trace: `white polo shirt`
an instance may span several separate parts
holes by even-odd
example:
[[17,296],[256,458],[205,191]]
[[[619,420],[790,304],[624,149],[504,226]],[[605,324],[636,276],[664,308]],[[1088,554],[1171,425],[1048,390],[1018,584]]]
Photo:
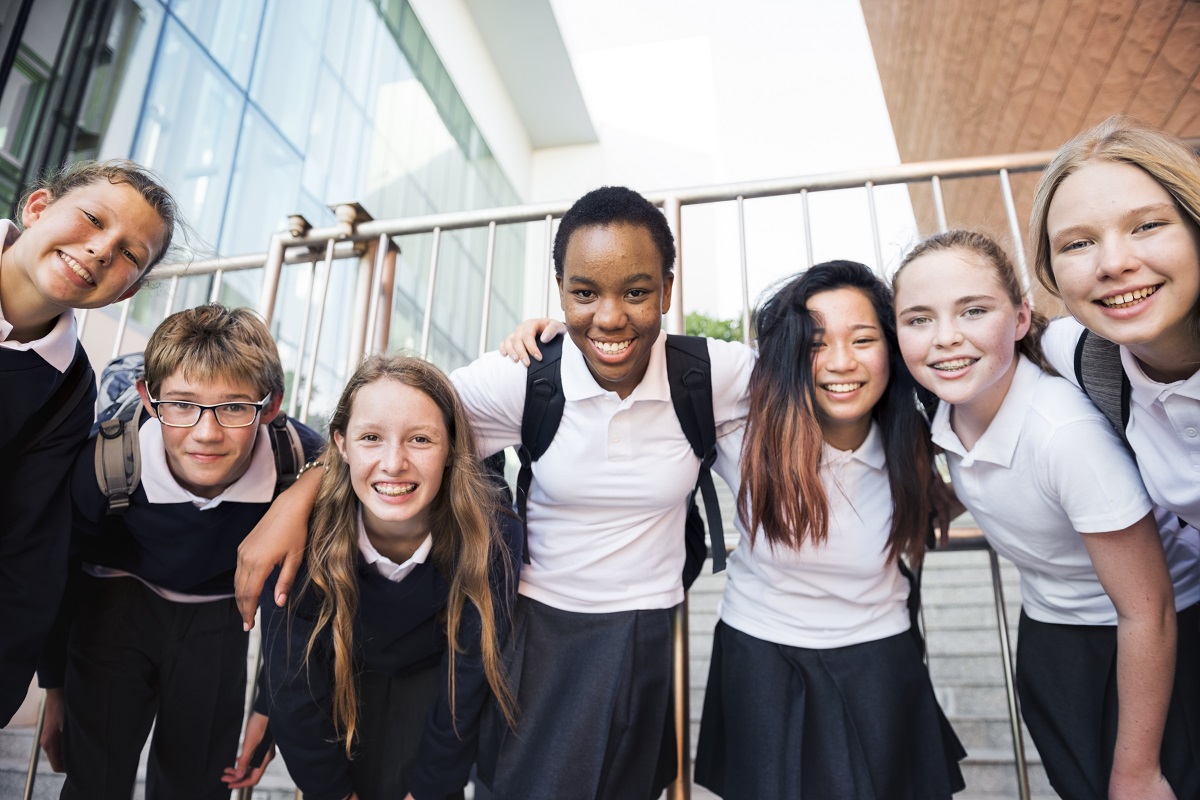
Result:
[[[1048,375],[1022,355],[1008,393],[990,426],[969,452],[950,427],[951,405],[941,403],[932,423],[933,441],[945,450],[955,492],[976,519],[994,550],[1014,562],[1020,571],[1024,608],[1031,618],[1047,623],[1116,625],[1116,611],[1099,582],[1080,534],[1122,530],[1140,519],[1152,509],[1133,461],[1105,418],[1078,389],[1065,380]],[[1176,587],[1177,608],[1193,604],[1199,595],[1195,554],[1182,547],[1170,547],[1166,555]],[[1171,535],[1163,543],[1174,545],[1178,540]]]
[[[728,561],[728,579],[720,609],[720,619],[735,629],[759,639],[783,645],[819,649],[833,648],[879,640],[905,631],[911,626],[906,603],[911,588],[895,562],[888,563],[887,542],[894,512],[882,438],[877,425],[873,425],[864,443],[856,451],[840,451],[826,444],[822,448],[821,480],[829,503],[828,539],[819,546],[807,541],[799,550],[781,545],[772,546],[760,529],[753,548],[739,521],[742,538]],[[741,427],[720,440],[719,447],[732,453],[732,459],[722,459],[723,470],[730,460],[736,465],[745,429]],[[733,488],[741,484],[736,471],[721,474]]]
[[[1155,503],[1179,515],[1194,527],[1200,527],[1200,370],[1184,381],[1160,383],[1148,377],[1137,360],[1124,346],[1119,350],[1123,367],[1131,385],[1130,421],[1125,435],[1137,455],[1138,467],[1147,490]],[[1074,362],[1075,351],[1084,327],[1071,317],[1052,321],[1041,342],[1047,358],[1063,377],[1077,384]]]
[[[562,610],[595,613],[672,607],[683,600],[681,577],[684,560],[685,501],[694,485],[699,464],[677,420],[667,381],[664,332],[652,348],[647,373],[625,400],[597,385],[576,345],[565,336],[560,367],[566,407],[551,447],[535,464],[527,509],[529,563],[522,568],[519,590],[525,596]],[[519,443],[527,369],[494,352],[454,372],[451,377],[476,428],[481,455]],[[755,358],[745,345],[709,340],[714,413],[718,429],[743,419],[748,409],[748,382]]]

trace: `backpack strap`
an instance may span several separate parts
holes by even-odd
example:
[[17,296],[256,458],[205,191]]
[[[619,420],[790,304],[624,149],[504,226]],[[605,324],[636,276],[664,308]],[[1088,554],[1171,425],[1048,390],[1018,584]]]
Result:
[[[565,398],[561,383],[562,336],[541,345],[542,361],[532,361],[526,374],[526,393],[522,419],[521,444],[516,450],[521,464],[517,480],[517,512],[524,527],[526,522],[528,493],[532,482],[532,463],[544,455],[554,438],[565,407]],[[527,526],[523,562],[529,563]]]
[[725,569],[726,556],[723,527],[711,469],[717,457],[715,420],[712,399],[712,380],[707,338],[668,334],[666,346],[666,362],[672,400],[678,420],[693,451],[702,461],[696,484],[704,500],[710,538],[714,573]]
[[140,462],[139,429],[144,409],[139,401],[132,409],[132,417],[122,415],[100,422],[95,441],[95,469],[98,485],[107,502],[106,514],[121,514],[128,508],[132,494],[140,483]]
[[1130,416],[1131,384],[1121,364],[1120,346],[1085,329],[1076,346],[1074,364],[1076,377],[1080,385],[1091,400],[1107,418],[1125,445],[1129,447],[1126,432]]
[[304,449],[298,432],[291,418],[280,412],[266,427],[275,460],[277,478],[275,490],[276,496],[295,483],[305,463]]
[[10,442],[7,450],[24,455],[43,439],[53,433],[73,412],[86,395],[94,380],[94,373],[87,358],[82,357],[78,351],[62,382],[35,417],[29,420],[23,428],[22,435]]

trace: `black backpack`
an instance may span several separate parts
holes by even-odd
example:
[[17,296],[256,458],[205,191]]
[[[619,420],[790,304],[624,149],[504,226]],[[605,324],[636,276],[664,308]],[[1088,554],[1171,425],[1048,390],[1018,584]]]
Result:
[[[685,533],[686,558],[683,573],[683,586],[688,589],[701,572],[708,550],[704,520],[695,501],[696,490],[702,493],[707,514],[714,573],[725,569],[726,556],[723,529],[711,468],[716,459],[716,431],[712,400],[712,380],[707,341],[704,337],[668,335],[666,345],[667,372],[673,405],[685,436],[701,463],[695,487],[689,496]],[[562,336],[540,346],[543,360],[532,362],[527,373],[526,396],[522,420],[521,446],[516,449],[521,465],[517,481],[516,507],[520,519],[525,523],[528,494],[532,479],[532,464],[544,454],[553,440],[562,417],[566,400],[561,385]],[[528,547],[523,560],[528,563]]]
[[[108,514],[123,513],[140,481],[139,429],[145,412],[135,382],[143,376],[144,366],[141,352],[122,356],[109,362],[101,375],[101,402],[108,402],[99,411],[93,433],[96,437],[95,469],[98,486],[106,497]],[[295,482],[305,462],[304,447],[292,419],[280,413],[267,426],[276,466],[275,496]]]
[[1130,419],[1131,384],[1121,362],[1120,346],[1085,329],[1076,346],[1074,357],[1074,365],[1077,381],[1092,402],[1107,418],[1125,446],[1132,451],[1126,436],[1126,429]]

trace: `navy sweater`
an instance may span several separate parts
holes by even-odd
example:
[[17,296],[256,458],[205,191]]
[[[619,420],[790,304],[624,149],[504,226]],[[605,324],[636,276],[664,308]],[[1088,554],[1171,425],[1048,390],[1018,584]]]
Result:
[[[20,442],[36,424],[39,414],[63,384],[66,377],[34,352],[0,348],[0,465],[0,727],[7,723],[24,698],[43,644],[55,618],[66,579],[70,513],[66,484],[69,471],[92,423],[96,392],[93,384],[63,422],[19,456]],[[81,345],[76,345],[75,361],[87,360]],[[95,384],[89,368],[87,379]]]
[[[107,501],[98,484],[95,465],[96,436],[92,437],[77,457],[71,476],[71,498],[74,509],[72,536],[72,572],[66,600],[44,652],[39,671],[39,683],[45,688],[61,687],[65,669],[67,639],[75,609],[79,562],[84,562],[127,572],[159,587],[184,594],[222,596],[233,595],[237,547],[264,515],[270,503],[223,502],[214,508],[199,511],[193,503],[149,503],[142,483],[131,495],[129,507],[123,513],[107,514]],[[325,444],[319,434],[293,419],[307,459],[315,458]]]
[[[333,654],[329,628],[319,634],[308,664],[303,658],[320,602],[311,588],[298,595],[286,610],[278,608],[273,601],[276,574],[271,576],[262,595],[264,674],[256,709],[271,717],[271,729],[295,782],[308,800],[342,800],[353,791],[344,744],[338,740],[333,721]],[[441,663],[443,675],[449,674],[444,611],[449,590],[445,579],[431,563],[420,564],[400,583],[389,581],[360,558],[357,568],[359,596],[354,642],[359,669],[400,677]],[[474,604],[467,602],[460,624],[459,639],[462,649],[455,660],[457,734],[452,717],[446,679],[429,714],[410,791],[416,799],[443,798],[466,785],[477,747],[480,715],[491,690],[484,675],[480,645],[481,621]],[[501,642],[507,632],[516,590],[523,538],[520,522],[510,514],[498,510],[496,519],[505,548],[494,556],[490,577]],[[307,571],[301,570],[296,586],[303,586]]]

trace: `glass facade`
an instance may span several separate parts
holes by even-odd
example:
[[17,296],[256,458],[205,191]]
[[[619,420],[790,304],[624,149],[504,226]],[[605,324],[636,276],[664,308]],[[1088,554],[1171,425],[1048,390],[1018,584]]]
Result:
[[[314,227],[333,224],[332,204],[357,201],[377,220],[518,203],[409,4],[403,0],[108,0],[101,24],[72,35],[98,40],[65,152],[66,158],[129,157],[158,172],[178,199],[191,229],[188,246],[196,258],[265,251],[271,232],[284,228],[288,214],[303,214]],[[46,87],[72,28],[61,23],[79,13],[80,0],[35,0],[20,51],[27,54],[10,73],[0,96],[0,175],[30,173],[28,143],[48,102]],[[487,231],[464,231],[442,235],[430,357],[447,370],[475,357],[478,345]],[[314,413],[320,415],[345,379],[358,261],[335,262],[314,390]],[[417,348],[432,244],[429,236],[400,237],[390,348]],[[500,227],[497,236],[490,332],[510,330],[520,311],[524,255],[524,228]],[[300,363],[298,340],[314,277],[308,265],[286,267],[273,323],[287,370]],[[226,275],[218,293],[222,302],[256,306],[261,276],[258,270]],[[151,288],[136,296],[133,319],[148,326],[161,317],[168,292]],[[206,301],[212,290],[212,278],[198,275],[180,282],[175,308]]]

